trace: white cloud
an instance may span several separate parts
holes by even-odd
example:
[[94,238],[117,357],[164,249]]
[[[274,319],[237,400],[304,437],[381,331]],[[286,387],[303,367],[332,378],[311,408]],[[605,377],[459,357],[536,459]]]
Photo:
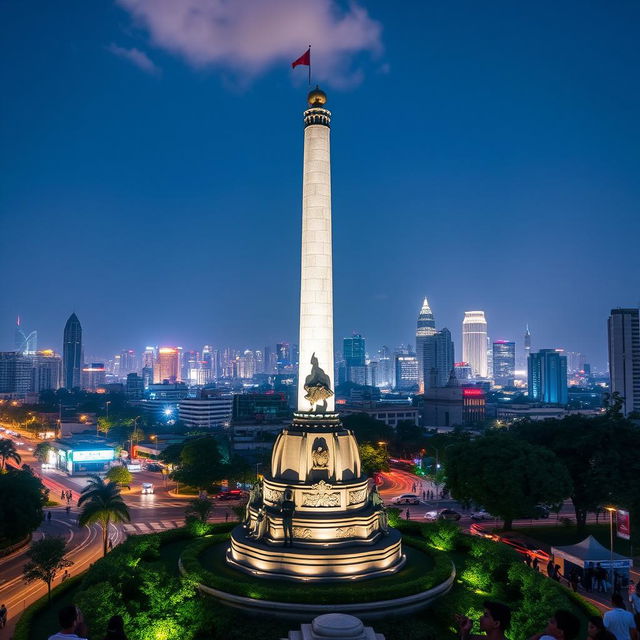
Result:
[[129,61],[144,71],[152,75],[158,75],[160,72],[160,68],[156,66],[154,62],[148,57],[146,53],[136,48],[124,48],[112,43],[108,48],[108,50],[115,55]]
[[[337,85],[358,82],[363,72],[353,68],[353,56],[364,51],[377,57],[381,52],[381,25],[369,17],[365,9],[354,3],[345,8],[340,8],[335,0],[115,0],[131,14],[138,25],[149,32],[153,44],[183,58],[191,65],[198,68],[215,67],[230,70],[239,77],[251,78],[276,65],[286,67],[312,44],[312,71],[315,79]],[[297,67],[296,71],[304,77],[304,71]]]

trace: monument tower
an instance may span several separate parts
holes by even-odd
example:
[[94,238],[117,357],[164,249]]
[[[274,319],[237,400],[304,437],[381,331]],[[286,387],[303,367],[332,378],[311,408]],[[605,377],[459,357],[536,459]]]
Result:
[[334,407],[332,259],[330,161],[330,112],[326,108],[327,95],[317,87],[308,94],[308,107],[304,113],[304,149],[300,313],[299,374],[297,408],[291,426],[283,429],[274,444],[270,470],[251,492],[244,523],[232,532],[226,559],[232,566],[257,576],[320,581],[371,577],[394,572],[404,564],[400,534],[388,526],[385,508],[377,492],[363,473],[356,440],[352,432],[344,428]]

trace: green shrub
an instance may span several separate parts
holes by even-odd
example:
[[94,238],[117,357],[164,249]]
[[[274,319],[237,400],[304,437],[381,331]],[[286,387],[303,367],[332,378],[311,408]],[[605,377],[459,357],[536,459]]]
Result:
[[459,533],[459,528],[456,523],[446,520],[438,520],[438,521],[421,525],[421,531],[422,535],[433,548],[442,551],[451,551],[456,550]]

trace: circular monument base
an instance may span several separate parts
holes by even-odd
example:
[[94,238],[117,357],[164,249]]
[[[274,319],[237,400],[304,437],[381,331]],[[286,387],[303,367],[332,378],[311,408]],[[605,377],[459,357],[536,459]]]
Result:
[[372,544],[366,546],[355,544],[346,547],[330,548],[321,544],[314,547],[305,546],[301,548],[277,546],[258,541],[248,536],[246,528],[241,525],[232,530],[226,561],[232,566],[244,572],[263,578],[272,578],[311,582],[358,580],[393,574],[404,565],[405,559],[401,547],[401,534],[393,529]]

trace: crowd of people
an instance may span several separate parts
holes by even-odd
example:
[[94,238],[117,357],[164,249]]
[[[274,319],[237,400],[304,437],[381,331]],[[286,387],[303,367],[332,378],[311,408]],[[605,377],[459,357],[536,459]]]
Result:
[[[640,582],[630,600],[631,611],[627,611],[623,597],[618,593],[612,595],[612,608],[602,616],[591,616],[588,621],[586,640],[640,640]],[[493,601],[485,601],[482,616],[477,621],[481,634],[472,634],[473,622],[468,616],[457,615],[456,620],[460,640],[506,640],[506,634],[511,624],[511,612],[509,607],[501,603]],[[544,630],[531,636],[530,640],[577,640],[581,629],[579,618],[570,611],[559,609],[551,616]]]
[[[50,636],[48,640],[87,640],[88,634],[88,630],[82,613],[78,607],[74,605],[67,605],[59,611],[58,618],[60,627],[60,631]],[[116,615],[109,619],[105,633],[104,640],[127,640],[122,616]]]

